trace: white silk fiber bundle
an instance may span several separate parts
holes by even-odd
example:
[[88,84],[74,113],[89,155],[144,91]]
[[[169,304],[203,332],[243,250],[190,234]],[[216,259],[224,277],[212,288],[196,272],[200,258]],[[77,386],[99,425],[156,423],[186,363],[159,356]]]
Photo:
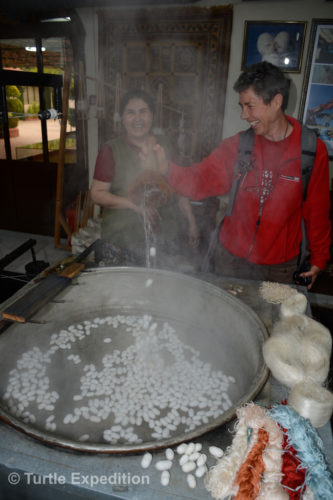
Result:
[[332,347],[332,338],[329,330],[320,323],[305,315],[297,313],[293,316],[286,317],[277,322],[274,326],[272,332],[272,336],[263,344],[263,353],[265,361],[275,378],[287,387],[291,388],[306,378],[318,383],[323,384],[327,378],[330,366],[330,359]]
[[306,328],[309,323],[310,318],[303,314],[295,314],[292,316],[281,319],[275,323],[272,329],[272,335],[280,334],[281,333],[286,334],[288,333],[292,335],[303,334]]
[[305,337],[302,341],[299,348],[299,353],[300,359],[304,368],[304,377],[320,384],[324,383],[328,375],[330,367],[330,352],[320,341],[316,342],[314,338],[310,337]]
[[271,371],[274,377],[284,385],[290,388],[303,380],[305,376],[303,365],[297,357],[298,355],[301,336],[299,335],[281,334],[276,334],[264,342],[263,347],[263,353],[264,359],[268,367]]
[[323,387],[311,380],[306,379],[294,386],[289,395],[288,404],[299,414],[305,418],[309,419],[313,427],[321,427],[327,424],[332,416],[333,408],[333,394]]
[[278,282],[263,281],[260,286],[259,291],[260,296],[267,302],[278,304],[284,301],[294,294],[298,293],[296,289],[289,286],[289,285],[277,283]]
[[304,335],[312,339],[314,343],[318,343],[322,344],[325,349],[326,349],[330,356],[332,348],[332,337],[330,332],[328,328],[327,328],[319,322],[311,318],[307,318],[308,320],[306,324],[303,329]]
[[296,314],[304,314],[306,310],[308,304],[307,299],[304,294],[300,293],[295,293],[289,297],[281,303],[280,312],[280,318],[284,318],[292,316]]

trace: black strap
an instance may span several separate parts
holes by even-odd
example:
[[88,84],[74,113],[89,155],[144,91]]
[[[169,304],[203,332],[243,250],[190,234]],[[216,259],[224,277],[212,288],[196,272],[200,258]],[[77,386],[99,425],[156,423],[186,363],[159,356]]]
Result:
[[254,132],[251,127],[244,131],[239,134],[238,157],[234,167],[234,175],[231,188],[229,194],[229,199],[225,215],[231,215],[237,194],[241,181],[247,172],[253,168],[253,166],[251,163],[251,156],[254,145]]
[[[304,125],[302,126],[301,149],[301,174],[303,194],[303,205],[306,198],[308,186],[313,168],[317,145],[317,136],[315,132]],[[301,223],[302,233],[302,237],[297,267],[298,272],[304,272],[304,265],[309,256],[308,241],[306,233],[306,227],[304,219],[302,217]]]
[[301,172],[303,191],[303,201],[305,200],[307,192],[309,182],[312,172],[314,161],[316,155],[317,141],[317,136],[315,132],[307,127],[308,126],[302,125],[301,152]]

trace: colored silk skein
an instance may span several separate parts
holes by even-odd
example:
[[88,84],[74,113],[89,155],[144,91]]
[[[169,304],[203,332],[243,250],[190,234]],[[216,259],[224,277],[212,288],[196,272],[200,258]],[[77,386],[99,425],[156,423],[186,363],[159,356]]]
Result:
[[312,426],[309,420],[299,415],[288,405],[275,405],[269,412],[272,418],[278,422],[281,426],[287,430],[288,436],[288,443],[293,446],[302,465],[306,469],[305,478],[306,482],[310,487],[315,497],[321,500],[331,500],[333,497],[333,477],[322,450],[323,444],[318,434]]
[[238,491],[235,497],[235,500],[255,500],[258,494],[265,467],[262,455],[265,448],[268,442],[269,438],[268,432],[262,428],[258,428],[258,439],[250,451],[247,458],[240,468],[235,479],[238,485]]

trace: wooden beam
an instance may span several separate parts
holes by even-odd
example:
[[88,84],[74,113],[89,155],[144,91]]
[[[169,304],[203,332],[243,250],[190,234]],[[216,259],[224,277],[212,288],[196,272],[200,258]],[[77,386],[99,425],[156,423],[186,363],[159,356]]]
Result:
[[63,105],[61,125],[60,132],[59,153],[57,171],[56,196],[55,219],[55,228],[54,239],[55,247],[63,247],[60,242],[60,238],[61,226],[65,231],[69,239],[72,234],[68,224],[64,223],[65,219],[62,214],[63,191],[64,169],[64,164],[66,140],[66,132],[68,112],[69,102],[69,94],[71,75],[71,65],[67,63],[65,67],[64,76],[63,99]]

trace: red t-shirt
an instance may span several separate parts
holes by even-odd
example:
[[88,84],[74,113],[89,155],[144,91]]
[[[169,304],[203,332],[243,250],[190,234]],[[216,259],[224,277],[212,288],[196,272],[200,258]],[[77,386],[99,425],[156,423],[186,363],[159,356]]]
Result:
[[[96,180],[109,183],[112,183],[116,166],[111,146],[105,144],[99,152],[96,160],[94,174],[93,178]],[[130,143],[125,136],[125,139],[129,146],[137,153],[139,154],[140,148]]]

